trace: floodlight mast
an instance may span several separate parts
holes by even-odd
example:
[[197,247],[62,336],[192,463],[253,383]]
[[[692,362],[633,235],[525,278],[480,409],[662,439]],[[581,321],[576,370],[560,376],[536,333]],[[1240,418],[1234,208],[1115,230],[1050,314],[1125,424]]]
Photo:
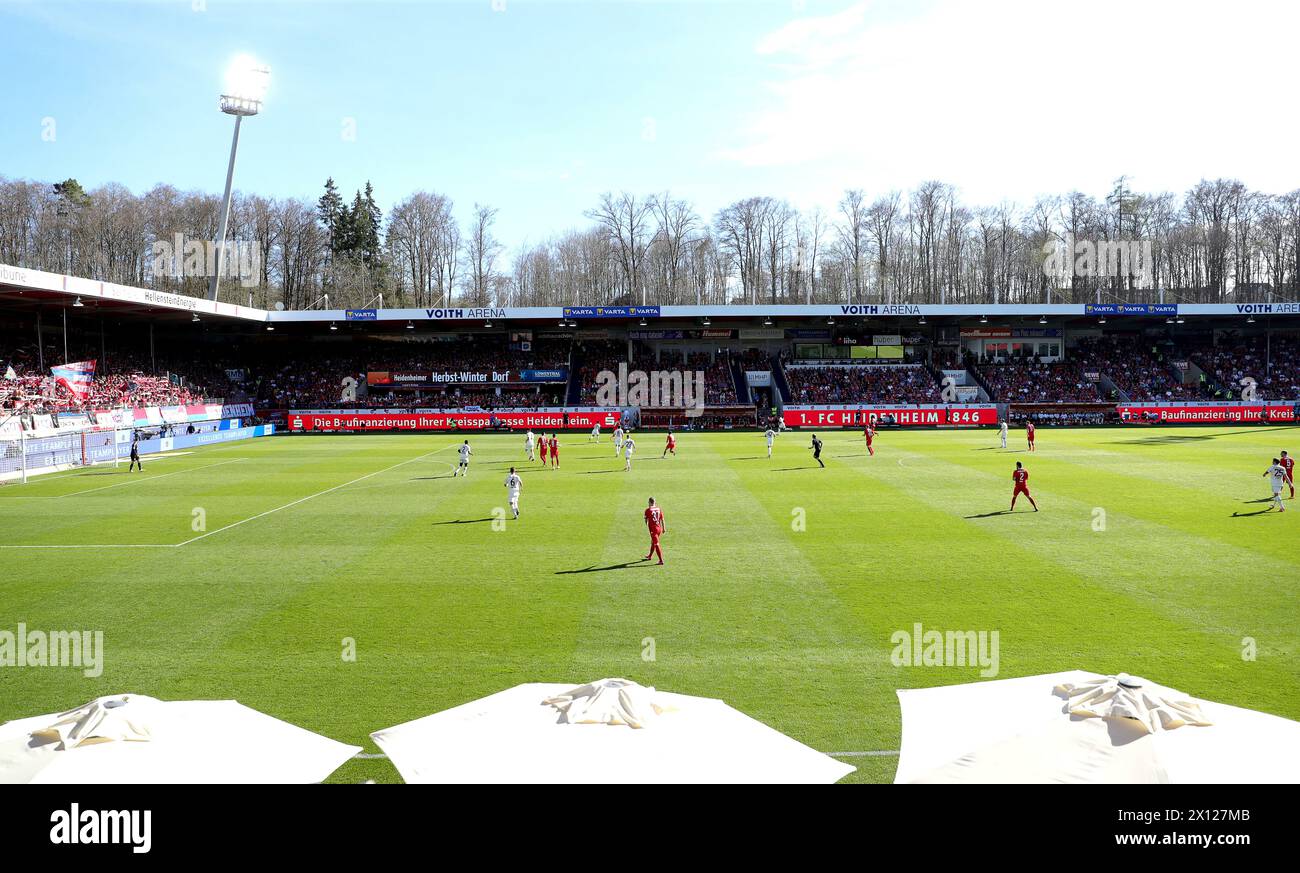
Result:
[[214,272],[210,279],[208,299],[215,302],[218,298],[220,278],[224,265],[225,246],[232,195],[232,184],[242,119],[259,113],[262,107],[262,100],[269,77],[269,68],[255,63],[249,58],[237,58],[228,75],[228,89],[231,93],[221,95],[220,108],[223,113],[235,116],[235,122],[224,193],[222,215],[214,262]]

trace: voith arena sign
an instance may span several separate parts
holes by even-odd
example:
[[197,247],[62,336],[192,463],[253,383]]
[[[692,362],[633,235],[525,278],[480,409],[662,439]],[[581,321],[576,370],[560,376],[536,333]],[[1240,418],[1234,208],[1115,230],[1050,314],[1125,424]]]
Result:
[[864,304],[862,305],[840,305],[839,309],[842,315],[849,316],[919,316],[922,311],[919,305],[893,304],[882,304],[876,305]]
[[480,307],[470,307],[468,308],[432,308],[423,310],[426,318],[432,320],[453,320],[504,319],[508,312],[502,308]]

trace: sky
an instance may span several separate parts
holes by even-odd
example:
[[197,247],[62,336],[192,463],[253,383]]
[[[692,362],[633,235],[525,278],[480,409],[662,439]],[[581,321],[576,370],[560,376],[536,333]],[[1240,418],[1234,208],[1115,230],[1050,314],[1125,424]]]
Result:
[[665,192],[691,201],[706,219],[734,199],[763,194],[832,212],[844,188],[864,188],[869,198],[935,178],[955,185],[967,204],[1031,203],[1037,195],[1079,190],[1101,197],[1122,174],[1136,191],[1185,191],[1201,178],[1234,177],[1259,190],[1280,194],[1300,187],[1294,56],[1300,5],[1294,2],[1171,0],[915,0],[722,2],[499,0],[428,2],[241,0],[0,0],[0,175],[53,181],[75,176],[87,188],[118,181],[138,194],[158,184],[221,193],[233,121],[216,108],[226,68],[235,55],[248,52],[272,68],[265,109],[244,123],[234,184],[240,191],[315,199],[330,175],[347,197],[369,179],[384,210],[416,189],[450,195],[464,223],[476,201],[498,208],[498,237],[512,250],[591,223],[583,215],[604,191]]

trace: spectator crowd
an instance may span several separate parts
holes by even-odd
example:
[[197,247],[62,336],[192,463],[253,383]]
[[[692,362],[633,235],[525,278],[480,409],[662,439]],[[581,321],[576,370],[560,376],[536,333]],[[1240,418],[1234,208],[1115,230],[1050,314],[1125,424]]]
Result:
[[999,364],[986,364],[978,367],[979,375],[988,387],[995,401],[1013,403],[1074,402],[1103,402],[1097,384],[1086,377],[1084,368],[1075,362],[1043,362],[1030,359]]
[[939,385],[929,371],[918,365],[855,364],[839,366],[791,365],[784,371],[792,393],[792,401],[797,404],[905,404],[942,402]]
[[1221,338],[1217,345],[1201,347],[1192,351],[1191,358],[1217,385],[1213,392],[1220,399],[1239,398],[1246,386],[1242,384],[1244,379],[1254,379],[1257,398],[1261,400],[1300,400],[1300,339],[1275,335],[1269,343],[1263,337],[1241,338]]

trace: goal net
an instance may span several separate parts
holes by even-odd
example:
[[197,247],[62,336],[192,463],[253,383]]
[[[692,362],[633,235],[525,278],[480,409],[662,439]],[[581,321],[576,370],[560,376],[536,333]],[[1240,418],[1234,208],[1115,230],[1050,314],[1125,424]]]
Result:
[[26,481],[27,476],[72,468],[108,463],[116,465],[123,454],[129,454],[129,443],[124,447],[120,440],[129,438],[130,431],[119,431],[114,428],[95,428],[63,434],[32,435],[10,430],[0,431],[0,481]]

